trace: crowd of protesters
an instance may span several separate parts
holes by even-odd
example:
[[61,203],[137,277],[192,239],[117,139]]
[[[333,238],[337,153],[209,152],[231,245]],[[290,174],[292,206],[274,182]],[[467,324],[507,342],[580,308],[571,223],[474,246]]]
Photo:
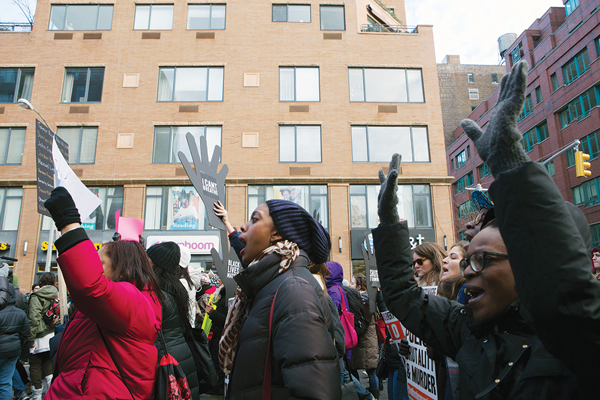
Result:
[[[427,346],[427,354],[435,362],[437,399],[598,399],[594,362],[600,355],[600,247],[592,248],[586,219],[578,208],[565,201],[544,168],[528,159],[521,146],[515,120],[523,105],[527,66],[521,61],[502,79],[499,100],[485,134],[471,121],[461,123],[495,178],[489,192],[472,193],[479,213],[467,226],[466,239],[446,248],[430,242],[411,247],[407,223],[398,217],[398,178],[401,156],[393,155],[387,177],[380,170],[379,225],[372,233],[381,290],[373,292],[364,273],[344,277],[344,266],[329,259],[331,248],[330,234],[303,208],[292,201],[273,199],[259,205],[238,231],[231,224],[221,202],[213,204],[242,266],[235,278],[236,293],[227,293],[221,277],[192,263],[190,250],[173,242],[162,242],[145,249],[139,241],[113,240],[97,251],[81,226],[81,218],[67,189],[57,187],[45,204],[62,236],[55,243],[71,301],[68,322],[48,318],[59,299],[53,272],[43,274],[29,296],[22,296],[6,266],[0,269],[0,399],[27,399],[23,382],[31,380],[31,399],[73,399],[77,398],[136,399],[170,398],[199,399],[204,392],[216,399],[378,399],[386,381],[388,400],[409,399],[406,356],[411,352],[408,342],[394,343],[381,315],[389,312]],[[164,367],[168,367],[171,391],[161,392]],[[29,374],[22,372],[24,359],[29,361]],[[378,296],[369,302],[369,292]]]

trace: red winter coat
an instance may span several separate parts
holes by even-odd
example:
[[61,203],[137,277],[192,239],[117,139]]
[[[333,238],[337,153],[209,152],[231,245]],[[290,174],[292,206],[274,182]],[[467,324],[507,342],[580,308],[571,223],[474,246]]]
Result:
[[[89,399],[131,399],[131,395],[121,379],[98,330],[99,324],[128,385],[136,399],[153,399],[157,360],[157,350],[154,344],[162,319],[161,305],[150,290],[139,291],[132,283],[111,281],[103,276],[103,267],[93,243],[89,240],[85,240],[62,252],[57,260],[62,270],[74,304],[78,311],[64,333],[58,348],[55,369],[55,378],[46,396],[45,400],[82,398]],[[68,235],[83,236],[79,229],[67,233],[60,238],[70,241]]]

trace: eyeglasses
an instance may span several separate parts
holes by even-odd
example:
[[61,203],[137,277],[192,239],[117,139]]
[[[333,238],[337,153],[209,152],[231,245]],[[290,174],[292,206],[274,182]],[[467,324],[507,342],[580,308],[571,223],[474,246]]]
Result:
[[478,273],[482,271],[486,266],[487,262],[496,259],[504,259],[508,258],[508,253],[501,253],[482,250],[477,252],[473,253],[470,257],[464,258],[460,261],[460,266],[461,272],[464,277],[464,272],[469,265],[470,265],[473,271]]
[[424,262],[424,260],[428,260],[427,259],[426,257],[422,257],[422,258],[414,260],[413,263],[413,268],[415,264],[419,264],[417,265],[422,266]]
[[481,211],[476,217],[474,221],[475,226],[479,225],[483,220],[485,217],[487,213],[487,209],[486,211]]

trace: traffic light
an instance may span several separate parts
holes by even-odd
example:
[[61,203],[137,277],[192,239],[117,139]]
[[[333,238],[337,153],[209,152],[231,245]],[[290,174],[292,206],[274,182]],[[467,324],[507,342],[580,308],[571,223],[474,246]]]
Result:
[[589,162],[586,161],[590,159],[590,155],[582,152],[584,151],[575,151],[576,177],[586,177],[591,176],[591,171],[587,170],[592,166]]

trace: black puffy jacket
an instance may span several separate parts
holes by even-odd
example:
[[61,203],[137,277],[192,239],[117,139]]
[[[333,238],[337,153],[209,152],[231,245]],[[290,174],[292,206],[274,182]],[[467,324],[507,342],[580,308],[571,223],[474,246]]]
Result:
[[[306,268],[308,257],[303,250],[287,271],[280,274],[278,270],[281,256],[275,253],[244,269],[234,278],[250,301],[240,334],[227,398],[237,400],[244,399],[261,400],[267,351],[270,311],[274,296],[278,292],[274,308],[271,345],[272,353],[272,399],[286,399],[295,398],[333,400],[341,398],[340,374],[337,353],[333,340],[333,323],[326,318],[332,318],[320,285]],[[289,277],[300,277],[305,280],[298,279]]]
[[15,291],[13,285],[9,283],[8,294],[8,302],[6,307],[0,311],[0,359],[6,359],[14,357],[18,357],[21,353],[21,346],[30,334],[30,325],[27,317],[24,311],[15,306]]
[[[186,376],[191,390],[193,399],[199,399],[199,386],[196,368],[191,351],[184,337],[184,323],[189,324],[187,317],[180,316],[173,297],[164,291],[163,293],[167,299],[167,304],[162,307],[162,324],[161,331],[164,338],[168,353],[172,355],[178,362]],[[155,343],[158,350],[158,360],[160,360],[164,354],[162,347],[158,338]]]

